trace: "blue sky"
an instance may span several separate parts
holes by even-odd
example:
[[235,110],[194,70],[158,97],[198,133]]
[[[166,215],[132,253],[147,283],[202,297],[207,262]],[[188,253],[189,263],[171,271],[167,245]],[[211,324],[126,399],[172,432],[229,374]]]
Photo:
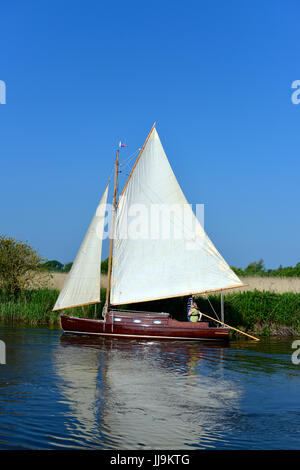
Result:
[[299,180],[300,106],[291,102],[292,82],[300,78],[299,61],[299,4],[295,1],[154,1],[150,2],[130,1],[14,1],[1,4],[0,29],[0,77],[7,85],[7,103],[0,106],[0,150],[1,166],[0,189],[1,219],[0,232],[30,242],[45,257],[66,262],[73,260],[110,174],[117,143],[121,139],[129,145],[122,153],[123,160],[141,146],[154,121],[171,164],[185,194],[190,203],[205,203],[205,230],[229,264],[244,267],[251,261],[263,258],[268,268],[300,262]]

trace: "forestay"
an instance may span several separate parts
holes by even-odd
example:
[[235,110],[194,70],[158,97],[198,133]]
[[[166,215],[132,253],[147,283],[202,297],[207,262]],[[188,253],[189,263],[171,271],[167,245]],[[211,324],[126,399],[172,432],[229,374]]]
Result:
[[108,185],[103,195],[77,255],[67,279],[59,296],[53,310],[57,310],[99,302],[100,298],[101,257],[102,245],[108,189]]
[[[233,272],[209,239],[188,203],[175,177],[165,153],[155,128],[150,136],[119,202],[116,218],[112,273],[111,294],[110,302],[114,305],[159,299],[242,286],[242,282]],[[168,235],[161,226],[162,220],[164,228],[168,222],[172,230]],[[163,215],[157,220],[157,211],[161,211]]]

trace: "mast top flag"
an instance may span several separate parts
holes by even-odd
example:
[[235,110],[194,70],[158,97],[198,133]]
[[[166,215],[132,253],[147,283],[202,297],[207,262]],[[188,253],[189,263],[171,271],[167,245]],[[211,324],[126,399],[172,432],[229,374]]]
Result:
[[[163,148],[154,123],[132,169],[117,203],[115,197],[113,212],[114,220],[113,247],[110,254],[110,266],[108,290],[110,297],[108,304],[117,305],[224,290],[243,286],[243,284],[219,253],[205,232],[188,203],[177,181]],[[108,190],[107,186],[69,275],[53,310],[64,309],[100,301],[100,271],[102,243]],[[168,235],[162,233],[161,220],[170,228]],[[119,148],[127,146],[124,142],[119,142]],[[118,167],[118,152],[115,166]]]

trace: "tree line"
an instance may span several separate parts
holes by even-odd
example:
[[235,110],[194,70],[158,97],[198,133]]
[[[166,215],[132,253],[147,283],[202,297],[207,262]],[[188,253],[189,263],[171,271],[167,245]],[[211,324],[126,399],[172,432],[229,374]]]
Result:
[[[0,292],[11,295],[22,294],[27,288],[46,286],[52,272],[69,272],[73,263],[71,262],[64,264],[56,260],[51,260],[43,259],[33,247],[29,244],[4,235],[0,235]],[[284,267],[280,266],[276,269],[266,269],[263,260],[251,262],[245,269],[230,266],[238,276],[267,276],[290,277],[300,277],[300,262],[293,266]],[[101,262],[101,273],[107,273],[108,269],[108,258]]]
[[[70,262],[66,264],[65,265],[56,260],[48,260],[42,263],[41,262],[41,267],[46,270],[52,272],[68,273],[71,269],[74,262]],[[108,271],[108,258],[101,262],[101,272],[103,273],[107,273]]]
[[[290,266],[284,267],[281,265],[276,269],[266,269],[263,259],[258,260],[260,261],[253,261],[244,269],[233,266],[230,267],[237,275],[243,277],[263,276],[292,277],[300,277],[300,261],[294,266]],[[47,261],[42,265],[49,271],[64,272],[69,272],[72,266],[72,262],[68,263],[65,265],[55,260]],[[101,273],[108,273],[108,258],[101,262]]]
[[252,262],[244,269],[231,266],[231,269],[239,276],[251,277],[255,276],[278,277],[300,277],[300,261],[294,266],[290,266],[284,267],[281,265],[276,269],[266,269],[263,259],[259,259],[261,260]]

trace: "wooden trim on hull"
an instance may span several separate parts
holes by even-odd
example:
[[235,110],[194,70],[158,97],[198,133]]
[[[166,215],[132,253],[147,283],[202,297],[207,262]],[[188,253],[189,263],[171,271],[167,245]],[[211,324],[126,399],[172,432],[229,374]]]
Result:
[[66,333],[78,334],[89,335],[103,336],[112,337],[118,337],[135,338],[144,339],[175,340],[182,340],[205,341],[223,341],[229,339],[227,338],[218,337],[216,338],[203,338],[199,337],[197,338],[193,337],[165,336],[141,335],[122,334],[108,333],[98,333],[78,331],[66,330],[63,331]]

